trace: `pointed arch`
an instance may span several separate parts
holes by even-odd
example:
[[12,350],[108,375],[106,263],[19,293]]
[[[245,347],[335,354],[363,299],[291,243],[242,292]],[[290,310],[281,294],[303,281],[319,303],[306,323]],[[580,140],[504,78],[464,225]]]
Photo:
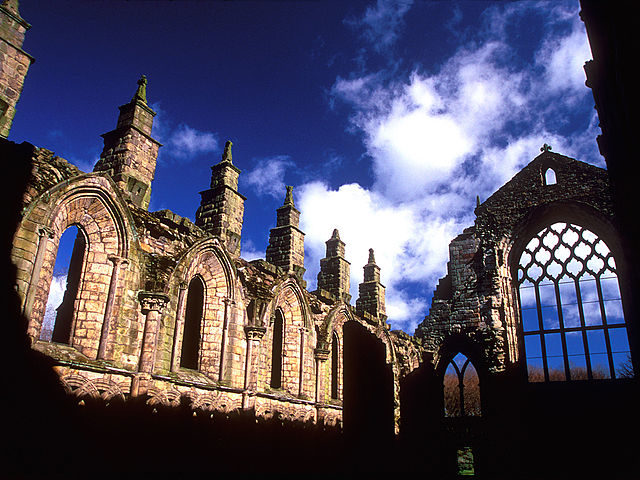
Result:
[[314,394],[314,364],[313,351],[316,334],[309,313],[308,303],[302,290],[295,279],[290,277],[272,289],[274,296],[269,306],[270,320],[265,339],[265,343],[268,353],[263,371],[263,376],[267,385],[271,388],[271,374],[280,359],[272,357],[278,353],[279,331],[280,321],[282,321],[282,364],[281,368],[282,376],[280,388],[290,394],[310,399]]
[[206,237],[193,245],[180,256],[168,284],[168,291],[178,299],[169,314],[174,320],[165,324],[161,341],[169,343],[168,348],[162,350],[161,367],[178,372],[180,367],[193,368],[193,359],[182,362],[182,353],[188,351],[183,348],[184,341],[193,342],[192,333],[187,327],[189,308],[189,286],[195,277],[202,285],[203,294],[198,359],[198,370],[209,377],[220,382],[231,383],[234,378],[240,378],[243,366],[242,356],[231,354],[235,350],[245,350],[243,329],[245,321],[244,309],[240,306],[235,269],[230,258],[218,240],[213,237]]

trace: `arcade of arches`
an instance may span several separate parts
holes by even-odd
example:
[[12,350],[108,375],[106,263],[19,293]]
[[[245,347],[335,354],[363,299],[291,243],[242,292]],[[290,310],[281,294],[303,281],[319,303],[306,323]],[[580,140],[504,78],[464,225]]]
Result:
[[[194,222],[168,211],[147,211],[159,144],[150,136],[154,113],[146,102],[146,81],[143,76],[131,101],[121,106],[116,129],[103,135],[105,146],[93,172],[86,174],[46,149],[3,142],[13,161],[31,165],[10,256],[15,268],[15,286],[30,348],[46,357],[73,406],[94,403],[144,406],[154,413],[163,408],[186,409],[196,418],[244,412],[257,422],[272,419],[339,431],[350,447],[339,454],[352,456],[355,468],[420,470],[440,477],[455,474],[491,476],[546,473],[552,464],[571,471],[605,468],[610,460],[624,464],[633,453],[615,429],[636,420],[638,349],[630,306],[628,251],[618,232],[606,171],[551,151],[549,147],[475,209],[476,221],[450,243],[447,271],[436,287],[430,311],[412,335],[388,327],[381,273],[371,249],[357,299],[352,306],[346,248],[337,229],[331,233],[315,291],[309,291],[304,280],[304,237],[290,186],[277,213],[264,260],[245,261],[240,255],[245,197],[238,190],[239,173],[228,141],[220,161],[212,167],[210,188],[203,191]],[[404,453],[412,462],[383,467],[369,457],[376,450]],[[584,442],[585,438],[606,439],[606,443]]]

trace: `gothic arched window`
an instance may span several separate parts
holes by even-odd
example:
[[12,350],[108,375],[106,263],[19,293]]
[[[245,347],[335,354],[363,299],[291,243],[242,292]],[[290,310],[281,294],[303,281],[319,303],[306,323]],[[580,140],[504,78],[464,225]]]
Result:
[[85,237],[82,231],[75,226],[71,226],[60,237],[49,293],[40,338],[42,340],[66,344],[70,344],[72,335],[75,303],[80,288],[86,245]]
[[284,318],[282,312],[278,309],[277,309],[274,316],[272,346],[272,356],[271,375],[270,386],[273,388],[282,388],[282,360],[283,348],[284,326]]
[[559,222],[545,228],[531,239],[520,256],[518,268],[518,297],[522,322],[522,329],[529,381],[536,382],[615,378],[633,375],[625,320],[623,313],[614,257],[605,242],[589,230],[578,225]]
[[202,318],[204,310],[205,286],[200,276],[196,274],[190,282],[188,288],[185,312],[185,318],[180,361],[180,366],[185,368],[198,369],[200,351]]
[[443,379],[444,401],[444,413],[446,417],[481,416],[480,390],[479,379],[476,371],[473,365],[467,357],[459,352],[450,362],[447,368]]

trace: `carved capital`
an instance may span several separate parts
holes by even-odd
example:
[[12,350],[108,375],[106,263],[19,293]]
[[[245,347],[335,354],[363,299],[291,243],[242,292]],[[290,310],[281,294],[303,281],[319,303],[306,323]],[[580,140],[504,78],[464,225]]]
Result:
[[138,299],[141,305],[142,314],[146,314],[151,311],[155,311],[161,313],[169,301],[169,297],[165,294],[161,293],[149,292],[140,292],[138,295]]
[[38,233],[40,237],[45,237],[45,236],[50,239],[54,238],[54,231],[50,228],[45,226],[41,226],[39,227],[38,228]]
[[122,265],[125,266],[129,264],[129,260],[125,258],[117,255],[110,255],[106,258],[113,263],[114,267],[119,267],[117,266]]
[[256,326],[249,325],[244,327],[245,333],[248,340],[261,340],[266,332],[266,327]]
[[315,358],[320,361],[325,361],[329,358],[330,350],[321,348],[316,348],[314,351]]

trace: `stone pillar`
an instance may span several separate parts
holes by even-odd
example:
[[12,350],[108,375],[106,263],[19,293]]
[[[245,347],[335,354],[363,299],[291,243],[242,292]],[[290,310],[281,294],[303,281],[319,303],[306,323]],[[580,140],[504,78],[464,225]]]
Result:
[[100,359],[106,359],[106,350],[113,325],[112,312],[116,294],[120,268],[121,265],[126,267],[126,265],[130,262],[122,257],[111,255],[107,259],[113,263],[112,274],[109,287],[105,309],[97,358]]
[[26,31],[32,26],[19,15],[17,0],[4,0],[0,6],[0,138],[7,138],[16,112],[16,106],[21,94],[28,69],[35,59],[22,49]]
[[222,329],[222,333],[220,355],[219,369],[218,380],[220,382],[224,380],[224,371],[226,364],[225,360],[227,339],[228,327],[229,305],[234,303],[232,299],[226,297],[223,299],[224,307],[224,313]]
[[360,314],[364,312],[378,318],[383,322],[387,319],[385,304],[385,287],[380,282],[380,268],[376,265],[374,255],[373,249],[369,249],[369,255],[368,262],[364,267],[364,281],[359,286],[359,297],[356,302],[356,312]]
[[210,189],[200,192],[201,198],[201,203],[195,214],[195,224],[210,234],[219,238],[225,245],[229,253],[234,257],[239,257],[241,248],[241,235],[243,223],[244,205],[245,197],[238,192],[238,181],[240,170],[232,164],[231,142],[227,140],[221,161],[212,167]]
[[319,403],[326,403],[325,394],[326,365],[326,360],[328,360],[330,352],[328,349],[320,348],[319,347],[314,350],[314,354],[316,366],[316,374],[314,402]]
[[304,372],[305,350],[305,334],[309,331],[304,327],[300,327],[300,343],[299,366],[299,383],[298,396],[302,396],[304,392]]
[[243,395],[243,408],[250,408],[249,401],[249,393],[254,392],[257,387],[257,370],[259,351],[259,344],[266,331],[266,327],[249,325],[245,327],[245,333],[247,341],[244,387],[245,392]]
[[152,373],[154,367],[158,333],[162,313],[169,300],[168,296],[162,293],[144,292],[140,292],[138,296],[141,306],[141,310],[145,317],[145,323],[141,353],[138,371],[144,373]]
[[147,104],[146,97],[147,78],[142,76],[138,83],[138,89],[130,102],[119,107],[120,111],[116,129],[102,135],[104,142],[104,147],[99,159],[94,168],[94,172],[104,172],[109,174],[117,184],[124,196],[137,206],[146,210],[149,205],[151,189],[151,184],[155,174],[158,151],[161,144],[151,137],[153,119],[156,114]]
[[[38,230],[39,237],[36,255],[33,266],[30,280],[25,297],[25,301],[23,307],[23,313],[27,320],[31,323],[31,317],[40,278],[40,275],[48,243],[54,236],[53,231],[47,227],[41,226]],[[30,335],[32,342],[37,339]]]
[[281,268],[288,273],[296,273],[301,279],[304,272],[304,234],[299,228],[299,221],[300,213],[295,207],[292,194],[292,186],[286,186],[287,190],[285,198],[284,205],[277,209],[277,223],[275,228],[270,231],[269,244],[266,251],[266,261]]
[[174,330],[172,352],[170,368],[172,372],[176,372],[179,368],[178,359],[180,355],[178,351],[179,339],[181,338],[184,327],[184,322],[183,309],[185,292],[188,286],[186,282],[180,282],[179,287],[178,298],[176,312],[176,320]]
[[320,260],[320,271],[317,278],[317,287],[318,289],[327,291],[339,299],[347,303],[351,302],[350,287],[350,263],[344,258],[345,252],[345,243],[341,241],[338,230],[334,229],[332,236],[326,243],[326,257]]

